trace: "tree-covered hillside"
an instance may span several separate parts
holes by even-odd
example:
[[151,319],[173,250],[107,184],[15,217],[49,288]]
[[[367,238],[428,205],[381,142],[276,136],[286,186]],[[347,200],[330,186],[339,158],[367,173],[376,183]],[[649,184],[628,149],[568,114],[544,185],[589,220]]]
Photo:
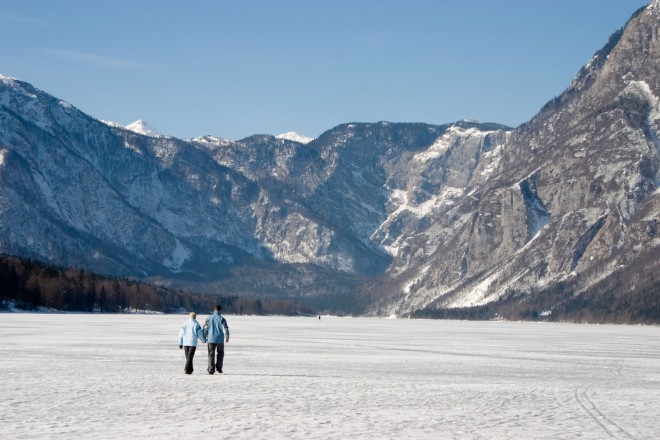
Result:
[[189,311],[203,312],[212,310],[215,304],[222,304],[224,314],[251,314],[310,315],[316,313],[311,308],[289,301],[264,298],[260,299],[235,296],[207,295],[187,292],[139,282],[133,280],[101,276],[78,269],[67,269],[45,264],[31,260],[3,255],[0,259],[0,300],[3,305],[13,302],[20,308],[31,310],[41,307],[64,311],[119,313],[125,312],[148,311],[167,313],[179,313]]

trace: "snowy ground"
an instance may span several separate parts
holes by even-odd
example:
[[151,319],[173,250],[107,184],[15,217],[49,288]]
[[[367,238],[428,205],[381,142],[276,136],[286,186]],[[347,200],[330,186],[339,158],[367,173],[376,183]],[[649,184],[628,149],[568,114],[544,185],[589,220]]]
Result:
[[205,372],[205,346],[199,346],[193,376],[183,375],[183,353],[178,348],[177,335],[185,316],[16,314],[0,313],[0,439],[144,438],[319,439],[367,438],[544,439],[656,439],[660,434],[660,327],[644,327],[486,322],[322,318],[244,317],[227,316],[233,336],[226,348],[225,374],[210,376]]

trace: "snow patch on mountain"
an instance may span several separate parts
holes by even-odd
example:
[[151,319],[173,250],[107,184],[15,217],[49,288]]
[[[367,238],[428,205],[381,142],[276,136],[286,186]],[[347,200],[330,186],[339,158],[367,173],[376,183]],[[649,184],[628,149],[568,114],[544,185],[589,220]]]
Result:
[[170,138],[163,136],[160,138],[165,140],[164,142],[160,142],[153,146],[153,150],[157,157],[162,160],[164,165],[169,166],[172,164],[178,151],[180,151],[179,145]]
[[496,146],[491,150],[484,153],[482,157],[485,165],[480,174],[482,178],[486,179],[497,169],[500,163],[501,156],[504,146],[505,145],[501,144]]
[[448,128],[445,133],[439,136],[433,144],[424,151],[415,155],[414,160],[418,162],[424,163],[441,157],[458,144],[458,140],[465,142],[472,138],[477,139],[483,139],[495,131],[485,131],[475,127],[465,128],[455,125]]
[[187,248],[177,239],[175,239],[175,247],[170,257],[163,260],[162,264],[169,269],[172,273],[177,273],[181,272],[181,268],[184,263],[192,256],[192,252]]
[[139,120],[125,126],[125,128],[136,133],[148,136],[155,137],[159,137],[164,135],[149,123],[143,120],[139,119]]
[[124,140],[123,144],[125,148],[134,152],[138,154],[142,155],[142,151],[140,149],[133,145],[125,141]]
[[[0,83],[7,87],[17,91],[20,90],[23,92],[17,85],[17,79],[0,74]],[[8,106],[9,102],[9,93],[2,93],[0,96],[0,105]]]
[[417,275],[419,276],[415,277],[408,282],[403,288],[403,292],[408,295],[411,291],[412,287],[421,280],[426,273],[427,273],[431,266],[427,265],[419,270],[419,271]]
[[305,136],[293,131],[292,131],[277,135],[275,138],[288,140],[304,144],[306,144],[314,140],[314,138]]
[[631,81],[626,88],[623,93],[633,93],[639,96],[648,102],[651,108],[650,116],[649,119],[654,120],[660,119],[660,99],[654,94],[649,85],[646,81]]
[[118,123],[112,121],[104,120],[100,120],[101,122],[110,127],[115,128],[127,128],[122,125]]
[[230,145],[234,142],[230,139],[215,137],[217,136],[206,135],[208,136],[203,136],[190,139],[190,141],[195,143],[204,145],[208,148],[213,149],[219,147],[225,147]]
[[8,82],[16,80],[17,79],[1,74],[0,75],[0,82],[8,83]]
[[[458,188],[445,186],[438,195],[433,196],[421,203],[417,204],[409,200],[408,194],[405,190],[397,189],[392,190],[389,197],[389,203],[397,207],[396,209],[388,215],[386,220],[382,223],[371,236],[372,241],[379,236],[384,237],[380,242],[388,253],[393,256],[398,255],[402,237],[391,237],[389,233],[385,232],[392,223],[396,222],[399,217],[406,214],[410,214],[419,219],[432,216],[443,208],[449,207],[455,204],[455,199],[463,196],[466,191],[462,188]],[[385,244],[390,240],[395,240],[390,244]]]
[[647,128],[656,147],[660,149],[660,134],[656,128],[658,122],[660,124],[660,99],[653,92],[647,82],[643,81],[631,81],[621,94],[621,96],[632,96],[647,103],[649,107],[648,116],[646,122]]
[[450,138],[448,134],[443,134],[425,151],[414,156],[414,160],[421,162],[427,162],[433,159],[440,157],[451,147]]
[[451,308],[471,307],[484,304],[490,301],[485,299],[488,297],[497,296],[495,292],[492,291],[491,285],[499,276],[499,271],[494,271],[488,276],[484,278],[466,293],[457,297],[444,306]]

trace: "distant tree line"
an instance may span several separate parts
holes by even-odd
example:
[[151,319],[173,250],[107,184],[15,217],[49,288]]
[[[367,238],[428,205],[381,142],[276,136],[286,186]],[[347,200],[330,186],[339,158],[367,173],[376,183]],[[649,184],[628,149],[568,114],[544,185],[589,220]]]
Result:
[[264,315],[268,314],[289,315],[313,315],[317,312],[308,306],[301,305],[291,301],[266,298],[262,299],[235,295],[211,295],[188,292],[116,277],[105,277],[79,269],[69,269],[58,267],[27,259],[9,256],[0,256],[0,303],[7,307],[9,302],[14,302],[19,309],[34,310],[41,307],[65,311],[115,313],[150,311],[166,313],[179,313],[187,311],[203,312],[211,310],[216,303],[222,305],[223,312],[229,314],[245,314]]

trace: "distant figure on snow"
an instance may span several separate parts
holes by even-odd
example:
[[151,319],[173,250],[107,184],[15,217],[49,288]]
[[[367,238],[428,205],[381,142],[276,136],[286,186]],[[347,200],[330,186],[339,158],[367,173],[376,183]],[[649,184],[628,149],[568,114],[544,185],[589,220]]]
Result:
[[321,316],[319,314],[318,318],[320,322],[321,319]]
[[184,350],[186,358],[186,363],[183,371],[187,374],[192,374],[193,370],[193,360],[196,349],[198,339],[205,343],[207,342],[200,325],[196,320],[196,313],[191,312],[188,319],[181,327],[179,335],[179,348]]
[[[207,368],[208,374],[214,374],[214,372],[223,373],[222,369],[224,356],[224,343],[229,341],[230,333],[226,319],[220,314],[221,310],[221,306],[217,304],[214,308],[214,313],[206,319],[203,329],[203,334],[208,340],[207,346],[208,350],[208,359]],[[225,330],[223,333],[223,326]]]

